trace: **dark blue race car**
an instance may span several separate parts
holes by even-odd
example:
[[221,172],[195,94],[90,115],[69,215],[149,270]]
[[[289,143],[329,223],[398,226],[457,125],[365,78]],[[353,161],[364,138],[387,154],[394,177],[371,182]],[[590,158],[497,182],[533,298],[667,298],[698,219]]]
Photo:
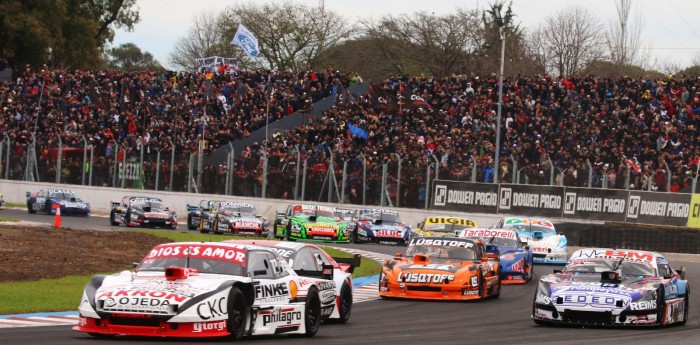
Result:
[[28,213],[32,214],[36,213],[55,214],[58,206],[62,215],[90,216],[91,207],[89,203],[77,197],[72,191],[64,189],[43,189],[38,192],[32,193],[26,192]]
[[351,233],[351,241],[355,243],[368,242],[372,242],[386,244],[392,244],[407,245],[410,239],[412,229],[411,226],[404,223],[400,220],[398,212],[390,210],[378,209],[364,209],[357,211],[354,220],[355,225]]
[[479,229],[473,228],[463,230],[459,237],[475,240],[479,239],[483,241],[486,246],[487,256],[491,259],[498,260],[501,267],[500,274],[502,284],[523,284],[528,282],[532,279],[533,254],[531,249],[525,244],[521,240],[517,233],[513,230],[493,229]]

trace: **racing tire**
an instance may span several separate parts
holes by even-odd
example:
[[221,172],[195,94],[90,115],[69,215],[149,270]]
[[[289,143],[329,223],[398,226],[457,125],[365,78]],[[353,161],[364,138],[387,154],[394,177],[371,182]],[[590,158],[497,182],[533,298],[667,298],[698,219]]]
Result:
[[478,276],[479,278],[479,285],[478,285],[480,300],[482,300],[486,298],[485,279],[483,275],[483,274]]
[[535,297],[533,298],[532,313],[532,319],[535,324],[541,326],[548,326],[549,324],[548,322],[541,320],[536,319],[534,318],[535,312],[535,302],[537,294],[537,290],[535,293]]
[[187,229],[190,230],[195,230],[197,228],[195,224],[193,224],[192,220],[192,216],[190,215],[188,215],[187,222]]
[[212,223],[212,229],[209,230],[213,232],[213,233],[218,235],[223,233],[218,230],[218,215]]
[[31,214],[35,214],[36,212],[36,210],[34,210],[33,205],[29,203],[27,203],[28,213]]
[[340,291],[339,307],[339,319],[328,319],[327,322],[330,323],[342,324],[346,323],[350,318],[352,310],[353,297],[351,288],[345,282]]
[[320,298],[318,292],[314,286],[308,292],[306,301],[305,306],[305,327],[306,331],[304,336],[309,337],[314,337],[318,331],[322,320],[321,312],[321,303]]
[[357,226],[353,229],[352,234],[352,243],[358,244],[359,243],[360,243],[358,236],[358,231],[359,231]]
[[132,227],[131,222],[131,215],[130,210],[127,210],[126,214],[125,215],[124,222],[127,227]]
[[290,222],[285,229],[285,239],[288,241],[293,241],[293,240],[290,235],[291,229],[291,222]]
[[228,313],[229,317],[227,321],[227,328],[230,333],[229,340],[236,340],[240,339],[245,335],[247,318],[247,304],[244,296],[240,289],[234,286],[231,289],[229,293],[228,306]]
[[657,325],[660,328],[664,326],[665,312],[665,291],[663,285],[657,290]]
[[200,218],[200,222],[199,227],[200,233],[208,233],[210,232],[209,229],[204,229],[203,222],[203,218]]
[[690,293],[688,287],[686,287],[686,293],[684,296],[684,314],[683,321],[679,322],[679,326],[684,326],[687,322],[689,315],[689,297]]
[[109,217],[110,225],[113,226],[118,226],[119,224],[120,223],[116,222],[116,215],[114,210],[113,209],[110,213],[110,219]]
[[500,275],[499,273],[497,281],[498,286],[495,293],[492,297],[494,298],[492,299],[499,299],[501,292],[501,287],[502,287]]

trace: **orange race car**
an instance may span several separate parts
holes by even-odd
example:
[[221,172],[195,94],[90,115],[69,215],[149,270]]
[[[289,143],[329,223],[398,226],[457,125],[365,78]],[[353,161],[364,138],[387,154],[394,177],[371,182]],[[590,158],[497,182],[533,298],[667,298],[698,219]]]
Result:
[[384,298],[388,297],[416,299],[449,300],[470,300],[483,299],[488,297],[499,298],[501,287],[498,262],[488,259],[483,241],[449,237],[418,237],[410,240],[405,256],[398,254],[394,259],[385,261],[379,277],[379,295]]

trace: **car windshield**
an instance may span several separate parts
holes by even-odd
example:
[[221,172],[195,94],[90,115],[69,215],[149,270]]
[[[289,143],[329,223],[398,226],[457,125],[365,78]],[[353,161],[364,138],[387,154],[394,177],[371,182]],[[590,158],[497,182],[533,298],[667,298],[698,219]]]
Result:
[[471,227],[472,226],[449,223],[451,224],[439,223],[425,223],[423,230],[427,231],[436,232],[445,232],[460,231]]
[[520,233],[527,233],[542,232],[543,235],[556,235],[556,232],[554,228],[546,227],[538,225],[530,224],[518,224],[514,225],[508,225],[504,228],[514,230]]
[[463,247],[444,246],[432,245],[412,245],[407,249],[406,254],[407,257],[412,257],[417,254],[421,254],[426,255],[429,259],[430,263],[443,263],[459,261],[471,261],[476,260],[477,256],[476,252],[471,249]]
[[[164,271],[165,268],[174,267],[192,268],[196,269],[201,273],[222,274],[244,276],[246,271],[244,267],[245,263],[245,251],[238,248],[210,245],[189,245],[167,244],[155,247],[140,263],[135,270],[140,271]],[[187,255],[188,251],[192,255]]]
[[622,276],[632,275],[633,276],[656,276],[656,272],[655,268],[645,264],[627,261],[612,260],[592,259],[582,259],[570,260],[564,271],[566,273],[591,273],[595,274],[605,272],[616,270],[620,270]]
[[335,210],[330,208],[320,207],[315,207],[313,206],[309,207],[299,206],[295,206],[291,215],[295,217],[304,216],[315,216],[320,217],[335,218]]
[[370,221],[378,220],[394,222],[401,222],[397,213],[389,212],[384,212],[377,210],[372,211],[366,212],[361,213],[359,217],[360,220],[372,220]]
[[227,207],[223,207],[219,208],[219,213],[226,215],[232,216],[241,215],[250,216],[255,214],[255,208],[253,207],[241,206],[237,206],[233,207],[229,206]]
[[140,209],[146,212],[153,212],[162,211],[166,208],[165,207],[162,203],[162,202],[155,200],[141,200],[137,201],[132,201],[132,206],[138,209]]
[[48,197],[53,198],[61,200],[74,200],[78,198],[76,196],[74,192],[63,190],[54,190],[48,192]]

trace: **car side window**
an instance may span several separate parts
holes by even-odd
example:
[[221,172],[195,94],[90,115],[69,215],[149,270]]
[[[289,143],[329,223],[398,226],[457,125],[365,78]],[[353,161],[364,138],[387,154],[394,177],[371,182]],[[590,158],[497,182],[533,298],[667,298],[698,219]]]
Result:
[[322,253],[320,249],[316,248],[310,248],[311,251],[317,262],[320,261],[319,265],[319,269],[321,269],[321,263],[327,265],[331,265],[331,263],[326,256]]
[[320,271],[321,268],[312,252],[311,252],[310,248],[303,248],[298,251],[294,259],[293,266],[293,270],[316,271]]
[[274,270],[271,263],[267,252],[263,251],[251,251],[248,253],[248,257],[247,272],[249,277],[256,279],[273,279],[275,275]]
[[672,278],[673,274],[673,272],[669,264],[659,264],[657,265],[659,272],[659,274],[665,278],[667,279]]
[[271,253],[268,253],[268,259],[272,267],[273,274],[276,279],[289,275],[289,273],[285,268],[285,266],[281,263],[285,260],[280,255]]

